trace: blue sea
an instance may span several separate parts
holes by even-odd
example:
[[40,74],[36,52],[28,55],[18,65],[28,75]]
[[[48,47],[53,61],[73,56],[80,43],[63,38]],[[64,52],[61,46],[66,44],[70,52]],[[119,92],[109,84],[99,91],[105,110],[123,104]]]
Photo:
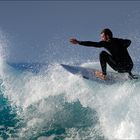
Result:
[[[79,76],[74,75],[68,72],[58,63],[49,64],[31,63],[14,63],[2,62],[0,74],[0,139],[19,140],[96,140],[129,139],[140,139],[140,90],[140,80],[127,80],[124,82],[117,82],[111,85],[107,85],[84,79]],[[99,68],[99,62],[87,62],[79,64],[82,67]],[[136,67],[133,73],[139,74],[140,67]]]

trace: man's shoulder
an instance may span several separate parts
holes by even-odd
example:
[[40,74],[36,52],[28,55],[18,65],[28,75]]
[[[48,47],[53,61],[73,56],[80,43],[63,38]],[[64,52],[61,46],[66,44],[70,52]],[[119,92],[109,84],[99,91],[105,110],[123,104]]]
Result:
[[120,40],[124,40],[122,38],[118,38],[114,37],[111,39],[115,41]]
[[117,43],[118,42],[119,43],[120,41],[120,43],[124,41],[124,39],[120,38],[113,38],[112,37],[111,42]]

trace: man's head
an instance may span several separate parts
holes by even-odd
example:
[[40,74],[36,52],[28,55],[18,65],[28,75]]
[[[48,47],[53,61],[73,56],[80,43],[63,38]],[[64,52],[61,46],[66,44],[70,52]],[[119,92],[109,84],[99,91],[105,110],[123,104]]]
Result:
[[100,35],[101,37],[101,41],[109,41],[113,36],[112,31],[109,29],[107,28],[102,30]]

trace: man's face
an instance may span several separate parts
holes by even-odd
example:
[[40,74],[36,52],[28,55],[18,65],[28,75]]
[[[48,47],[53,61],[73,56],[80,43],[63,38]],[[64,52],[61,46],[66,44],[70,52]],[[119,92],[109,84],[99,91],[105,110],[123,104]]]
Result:
[[101,37],[101,41],[108,41],[109,40],[109,36],[104,34],[103,32],[100,36]]

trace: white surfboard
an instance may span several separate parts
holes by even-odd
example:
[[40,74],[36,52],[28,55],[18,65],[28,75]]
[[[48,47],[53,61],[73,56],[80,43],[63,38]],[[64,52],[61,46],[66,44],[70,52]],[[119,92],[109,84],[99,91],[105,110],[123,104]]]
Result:
[[96,73],[97,69],[91,68],[87,68],[79,66],[73,66],[69,65],[61,64],[62,67],[69,72],[73,74],[78,75],[84,78],[85,79],[96,81],[102,83],[108,84],[112,84],[118,82],[123,82],[127,80],[131,80],[130,79],[127,73],[122,73],[112,72],[108,72],[107,76],[107,80],[102,80],[98,78],[95,76],[95,71]]

